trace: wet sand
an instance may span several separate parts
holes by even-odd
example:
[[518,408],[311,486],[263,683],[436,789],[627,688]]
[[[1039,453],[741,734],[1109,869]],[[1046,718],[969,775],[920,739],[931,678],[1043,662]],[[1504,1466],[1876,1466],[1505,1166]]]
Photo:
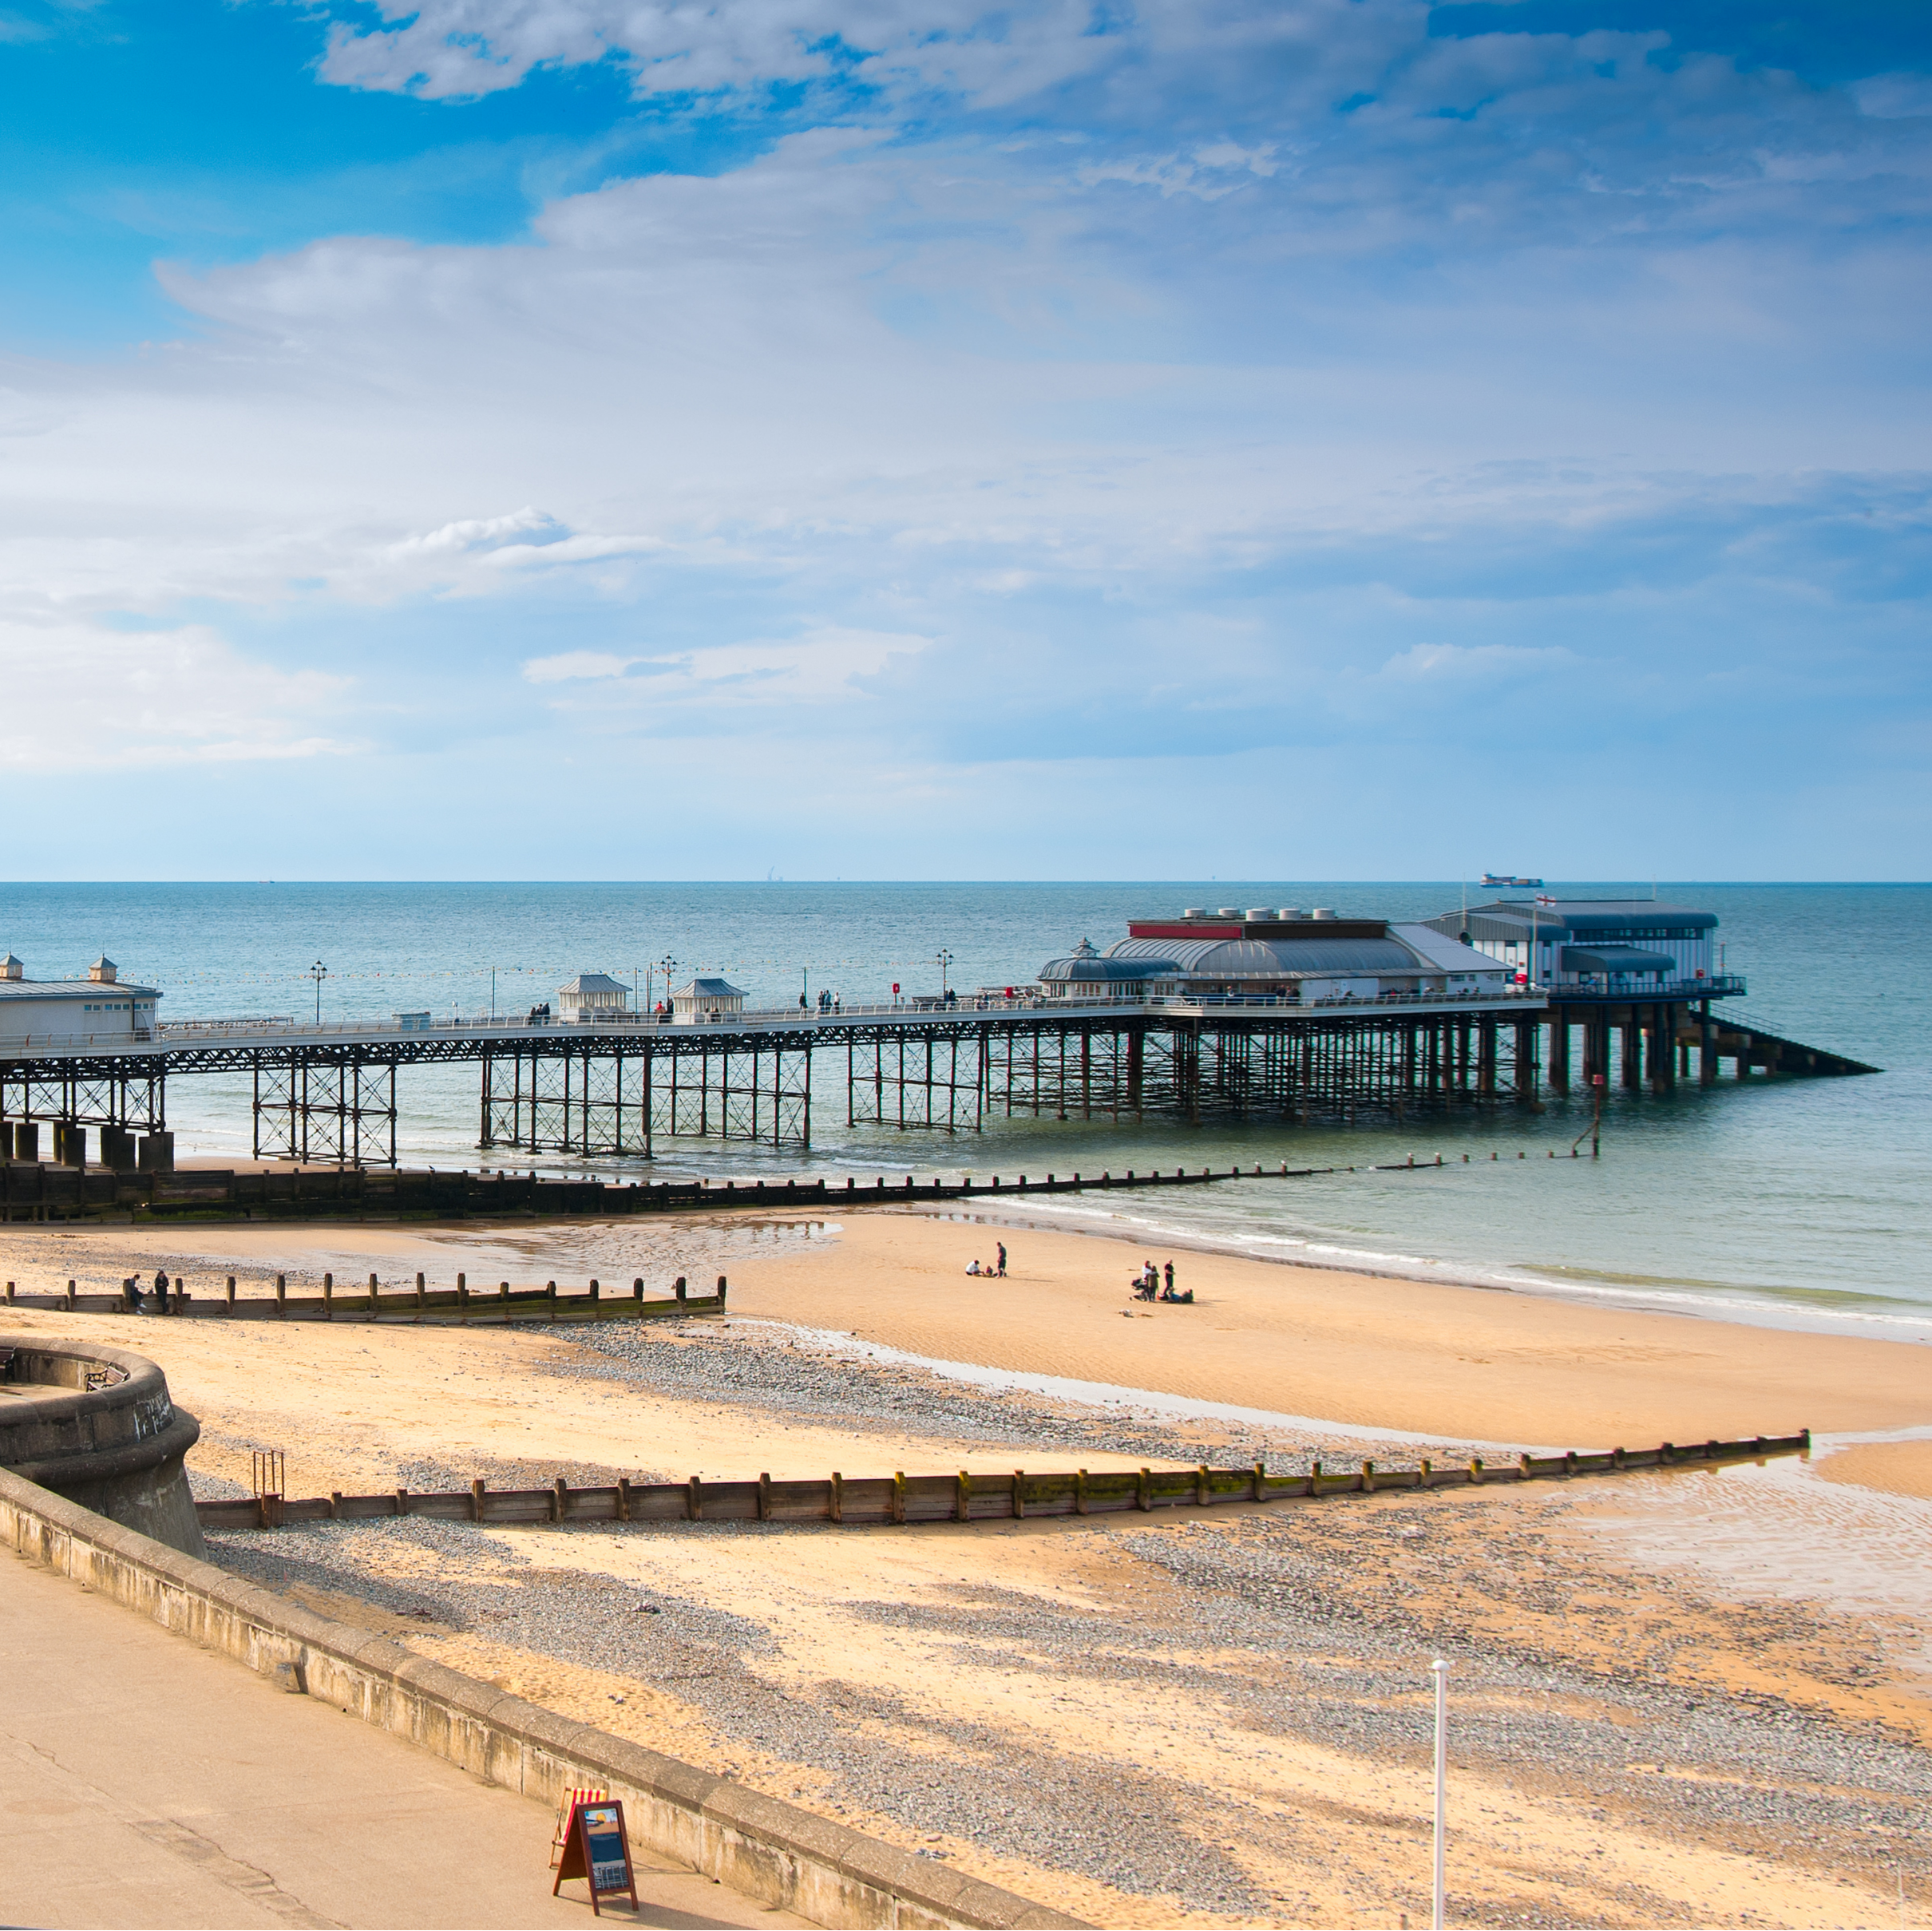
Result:
[[[380,1225],[62,1229],[12,1228],[0,1232],[0,1272],[45,1289],[76,1276],[104,1289],[134,1268],[164,1264],[212,1294],[211,1270],[240,1271],[243,1292],[266,1292],[276,1269],[307,1286],[329,1268],[345,1283],[377,1271],[386,1285],[404,1286],[418,1269],[445,1284],[461,1269],[473,1283],[646,1280],[647,1291],[665,1292],[677,1272],[701,1281],[727,1272],[734,1312],[842,1332],[924,1356],[1425,1437],[1577,1450],[1797,1432],[1873,1432],[1932,1424],[1932,1352],[1920,1346],[1784,1332],[1698,1318],[1586,1307],[1554,1297],[1348,1274],[1198,1252],[1169,1255],[1122,1241],[960,1215],[874,1209],[839,1217],[720,1213],[678,1220],[419,1229]],[[1131,1303],[1126,1284],[1145,1260],[1173,1259],[1192,1307]],[[967,1277],[969,1260],[989,1260],[1003,1238],[1011,1256],[1005,1280]]]
[[[738,1310],[833,1328],[926,1355],[1095,1381],[1395,1431],[1578,1449],[1815,1430],[1867,1430],[1932,1423],[1932,1351],[1915,1346],[1784,1332],[1689,1317],[1597,1309],[1549,1297],[1340,1273],[1200,1252],[1174,1256],[1122,1241],[897,1213],[849,1216],[837,1238],[794,1254],[742,1264],[733,1279]],[[1129,1304],[1126,1283],[1145,1260],[1169,1260],[1198,1298],[1190,1308]],[[988,1281],[964,1275],[1003,1237],[1010,1252],[1008,1278]]]

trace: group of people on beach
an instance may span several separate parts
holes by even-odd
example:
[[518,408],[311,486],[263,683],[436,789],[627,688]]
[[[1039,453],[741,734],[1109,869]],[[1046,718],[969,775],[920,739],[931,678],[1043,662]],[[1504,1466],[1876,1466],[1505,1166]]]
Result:
[[[171,1313],[169,1278],[163,1269],[156,1269],[152,1289],[156,1312],[164,1316]],[[123,1293],[130,1308],[136,1313],[143,1312],[144,1291],[139,1276],[129,1276],[122,1283]],[[184,1296],[180,1289],[175,1289],[172,1312],[179,1312]]]
[[1163,1269],[1150,1260],[1138,1276],[1130,1277],[1130,1289],[1134,1298],[1146,1301],[1156,1301],[1190,1305],[1195,1299],[1191,1288],[1182,1293],[1175,1290],[1175,1264],[1169,1259]]
[[1007,1251],[1003,1243],[996,1243],[996,1262],[982,1264],[976,1257],[970,1262],[965,1271],[969,1276],[1004,1278],[1007,1273]]

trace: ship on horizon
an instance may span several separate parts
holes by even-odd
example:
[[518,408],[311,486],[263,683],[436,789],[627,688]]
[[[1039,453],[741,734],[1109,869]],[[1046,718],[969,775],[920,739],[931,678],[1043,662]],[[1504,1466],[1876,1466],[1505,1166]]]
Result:
[[1542,888],[1545,882],[1541,876],[1514,876],[1484,873],[1480,883],[1484,888]]

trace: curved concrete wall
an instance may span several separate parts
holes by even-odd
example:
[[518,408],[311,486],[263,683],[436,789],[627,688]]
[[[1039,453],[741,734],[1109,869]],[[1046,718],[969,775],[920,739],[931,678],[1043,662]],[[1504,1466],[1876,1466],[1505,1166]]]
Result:
[[0,1468],[188,1555],[203,1557],[204,1545],[184,1468],[184,1456],[200,1436],[196,1419],[172,1405],[164,1373],[156,1364],[131,1352],[104,1345],[61,1344],[42,1337],[0,1335]]

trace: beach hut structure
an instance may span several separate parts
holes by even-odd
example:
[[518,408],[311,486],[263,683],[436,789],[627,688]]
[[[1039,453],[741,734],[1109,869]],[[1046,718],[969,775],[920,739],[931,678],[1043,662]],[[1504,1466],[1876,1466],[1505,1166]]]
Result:
[[705,1023],[720,1017],[737,1017],[743,1013],[746,994],[722,978],[696,978],[674,993],[672,1001],[675,1023],[683,1024]]
[[601,973],[584,973],[577,975],[557,989],[560,1015],[564,1023],[593,1023],[629,1012],[631,989],[616,979]]

